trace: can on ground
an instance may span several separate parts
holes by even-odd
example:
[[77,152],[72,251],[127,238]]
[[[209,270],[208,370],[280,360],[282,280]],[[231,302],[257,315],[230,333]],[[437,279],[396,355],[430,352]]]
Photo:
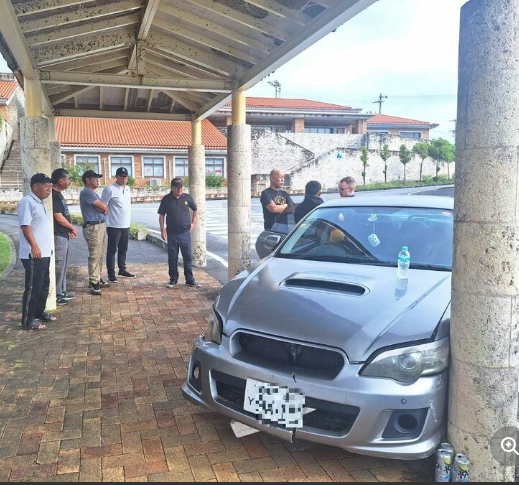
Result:
[[465,454],[461,453],[454,458],[454,462],[452,470],[452,482],[460,483],[465,482],[470,482],[470,470],[471,462]]
[[447,483],[451,481],[451,474],[454,456],[454,449],[450,445],[444,447],[443,443],[437,453],[436,467],[435,474],[435,483]]

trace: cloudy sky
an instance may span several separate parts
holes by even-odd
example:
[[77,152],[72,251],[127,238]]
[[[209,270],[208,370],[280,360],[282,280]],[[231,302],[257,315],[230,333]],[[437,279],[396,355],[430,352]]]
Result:
[[[362,108],[366,111],[378,111],[378,105],[372,104],[381,93],[390,97],[383,106],[383,113],[440,123],[440,127],[433,132],[433,136],[452,139],[453,121],[456,116],[457,70],[460,8],[468,0],[380,0],[358,16],[281,68],[250,91],[252,96],[274,96],[274,88],[267,83],[276,79],[282,84],[282,97],[311,99]],[[0,55],[0,71],[8,71],[7,67]]]

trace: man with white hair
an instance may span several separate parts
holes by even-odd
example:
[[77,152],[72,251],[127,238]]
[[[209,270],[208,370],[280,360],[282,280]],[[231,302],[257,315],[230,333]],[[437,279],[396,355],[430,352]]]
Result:
[[270,187],[263,191],[261,195],[261,203],[263,207],[264,223],[265,230],[271,230],[275,223],[288,225],[288,215],[293,214],[295,209],[293,200],[287,192],[281,189],[284,185],[284,175],[282,171],[278,169],[274,169],[270,174]]

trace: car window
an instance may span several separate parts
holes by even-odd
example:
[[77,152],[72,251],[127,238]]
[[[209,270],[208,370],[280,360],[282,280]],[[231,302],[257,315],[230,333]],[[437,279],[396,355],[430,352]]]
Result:
[[398,254],[403,246],[407,246],[411,254],[411,267],[418,268],[448,270],[452,269],[453,227],[453,214],[451,210],[410,208],[366,207],[346,207],[342,208],[321,208],[309,216],[284,243],[276,256],[302,259],[396,266]]

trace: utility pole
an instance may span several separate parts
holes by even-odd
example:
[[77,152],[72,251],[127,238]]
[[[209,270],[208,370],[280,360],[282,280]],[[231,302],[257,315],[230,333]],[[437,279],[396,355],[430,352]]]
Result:
[[275,87],[275,96],[276,98],[280,98],[281,92],[281,85],[279,81],[275,80],[273,81],[268,81],[268,82],[271,86]]
[[382,104],[385,102],[384,99],[388,99],[388,96],[385,96],[381,93],[378,101],[373,102],[373,104],[379,104],[379,114],[382,114]]

